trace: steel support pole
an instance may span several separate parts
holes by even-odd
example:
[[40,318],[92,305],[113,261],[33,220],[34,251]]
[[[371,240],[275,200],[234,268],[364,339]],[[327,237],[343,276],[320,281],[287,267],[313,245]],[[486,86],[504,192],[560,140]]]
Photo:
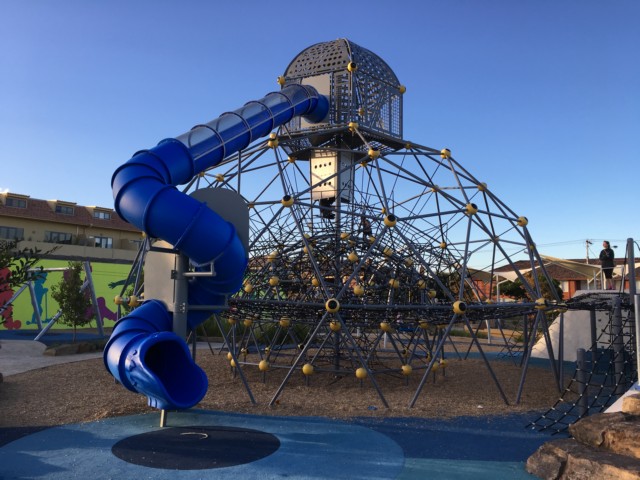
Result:
[[596,361],[598,352],[597,337],[597,331],[596,310],[590,310],[590,318],[591,340],[591,361],[592,369],[595,369]]
[[614,363],[615,381],[616,387],[613,395],[621,395],[624,391],[625,378],[624,375],[624,343],[622,323],[621,302],[620,297],[616,297],[614,301],[614,311],[612,325]]
[[640,375],[640,349],[639,345],[640,333],[640,295],[636,294],[634,297],[635,324],[636,348],[636,366],[637,370],[636,375]]
[[629,266],[628,276],[630,301],[634,302],[635,322],[636,372],[636,376],[640,375],[640,301],[637,293],[635,269],[635,263],[634,242],[632,238],[627,238],[627,255]]
[[577,363],[576,380],[578,384],[578,392],[579,396],[578,401],[578,409],[579,417],[582,418],[588,414],[588,390],[586,370],[585,359],[585,350],[581,348],[577,350]]
[[89,261],[85,261],[84,266],[85,274],[88,281],[88,285],[90,293],[96,319],[96,323],[99,335],[104,336],[103,322],[98,303],[94,285],[91,270],[91,266]]
[[558,359],[558,367],[560,387],[564,388],[564,351],[564,312],[560,312],[559,324]]
[[188,300],[188,279],[183,275],[187,272],[188,262],[188,258],[181,253],[177,253],[175,259],[174,285],[173,332],[181,338],[186,340],[187,334],[187,322]]
[[37,298],[34,286],[33,281],[29,280],[27,284],[29,289],[32,307],[36,318],[36,322],[39,330],[43,329],[42,321],[38,303],[37,302]]

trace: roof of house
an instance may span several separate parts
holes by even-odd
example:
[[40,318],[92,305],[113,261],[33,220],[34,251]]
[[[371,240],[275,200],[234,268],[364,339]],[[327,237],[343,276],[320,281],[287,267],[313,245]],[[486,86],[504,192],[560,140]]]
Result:
[[[138,232],[141,231],[124,220],[111,208],[87,206],[81,206],[71,202],[64,201],[35,199],[25,195],[11,194],[0,194],[3,198],[0,202],[0,217],[13,217],[23,219],[30,219],[77,226],[94,227],[125,231]],[[26,208],[6,206],[6,197],[12,197],[26,200]],[[73,207],[73,214],[56,213],[55,205]],[[94,210],[111,213],[109,219],[94,217]]]
[[[542,256],[544,266],[549,275],[554,279],[559,281],[580,280],[589,280],[600,273],[600,263],[598,259],[589,259],[589,261],[582,259],[559,259],[554,257]],[[626,258],[615,258],[615,266],[614,275],[620,275],[626,262]],[[530,270],[530,262],[523,260],[514,262],[515,267],[521,270]],[[640,278],[640,258],[635,258],[635,266],[636,278]],[[513,270],[511,266],[507,266],[496,269],[497,272]]]

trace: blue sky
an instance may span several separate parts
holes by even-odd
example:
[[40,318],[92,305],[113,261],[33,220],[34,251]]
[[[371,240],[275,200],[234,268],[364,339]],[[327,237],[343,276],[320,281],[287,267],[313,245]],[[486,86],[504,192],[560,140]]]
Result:
[[542,254],[571,258],[585,258],[585,239],[595,241],[589,256],[598,254],[602,239],[610,239],[622,257],[626,238],[640,239],[639,204],[640,156],[637,145],[640,135],[640,2],[635,0],[479,0],[335,1],[311,2],[291,1],[85,1],[0,0],[0,189],[46,199],[58,198],[84,205],[112,206],[110,182],[112,172],[138,150],[151,147],[164,138],[173,137],[278,88],[275,80],[299,52],[315,43],[345,37],[383,57],[407,88],[404,100],[404,135],[407,140],[435,148],[450,147],[455,158],[513,209],[527,216],[531,233]]

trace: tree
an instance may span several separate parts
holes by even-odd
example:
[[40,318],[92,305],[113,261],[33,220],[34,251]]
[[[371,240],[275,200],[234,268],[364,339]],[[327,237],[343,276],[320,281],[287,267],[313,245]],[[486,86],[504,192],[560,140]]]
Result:
[[82,275],[83,267],[81,262],[69,262],[68,270],[64,272],[63,277],[59,284],[53,286],[51,290],[52,297],[59,305],[61,311],[60,322],[66,325],[73,327],[73,335],[72,342],[75,342],[77,327],[87,325],[93,318],[95,314],[91,304],[90,294],[87,289],[82,289],[83,284]]
[[[538,300],[530,297],[519,278],[513,282],[509,281],[503,283],[500,287],[500,294],[506,296],[519,300],[523,300],[527,299],[531,301]],[[543,274],[538,274],[538,280],[543,297],[548,300],[555,300],[556,296],[561,299],[563,298],[563,293],[558,280],[552,279],[552,286],[550,286]],[[533,286],[533,276],[531,272],[527,272],[522,275],[528,283]]]
[[17,248],[17,241],[13,240],[0,240],[0,324],[4,324],[10,316],[6,313],[10,312],[8,302],[11,298],[14,290],[29,280],[34,280],[38,278],[38,272],[34,270],[35,265],[41,260],[42,252],[38,249],[25,248],[21,250]]

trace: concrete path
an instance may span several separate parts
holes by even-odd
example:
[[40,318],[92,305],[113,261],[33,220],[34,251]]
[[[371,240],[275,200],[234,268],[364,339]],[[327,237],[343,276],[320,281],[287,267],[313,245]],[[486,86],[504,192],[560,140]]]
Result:
[[5,377],[35,369],[57,364],[73,362],[102,357],[102,352],[95,352],[83,354],[78,354],[62,356],[48,356],[42,355],[46,348],[46,344],[30,340],[0,340],[0,372]]

